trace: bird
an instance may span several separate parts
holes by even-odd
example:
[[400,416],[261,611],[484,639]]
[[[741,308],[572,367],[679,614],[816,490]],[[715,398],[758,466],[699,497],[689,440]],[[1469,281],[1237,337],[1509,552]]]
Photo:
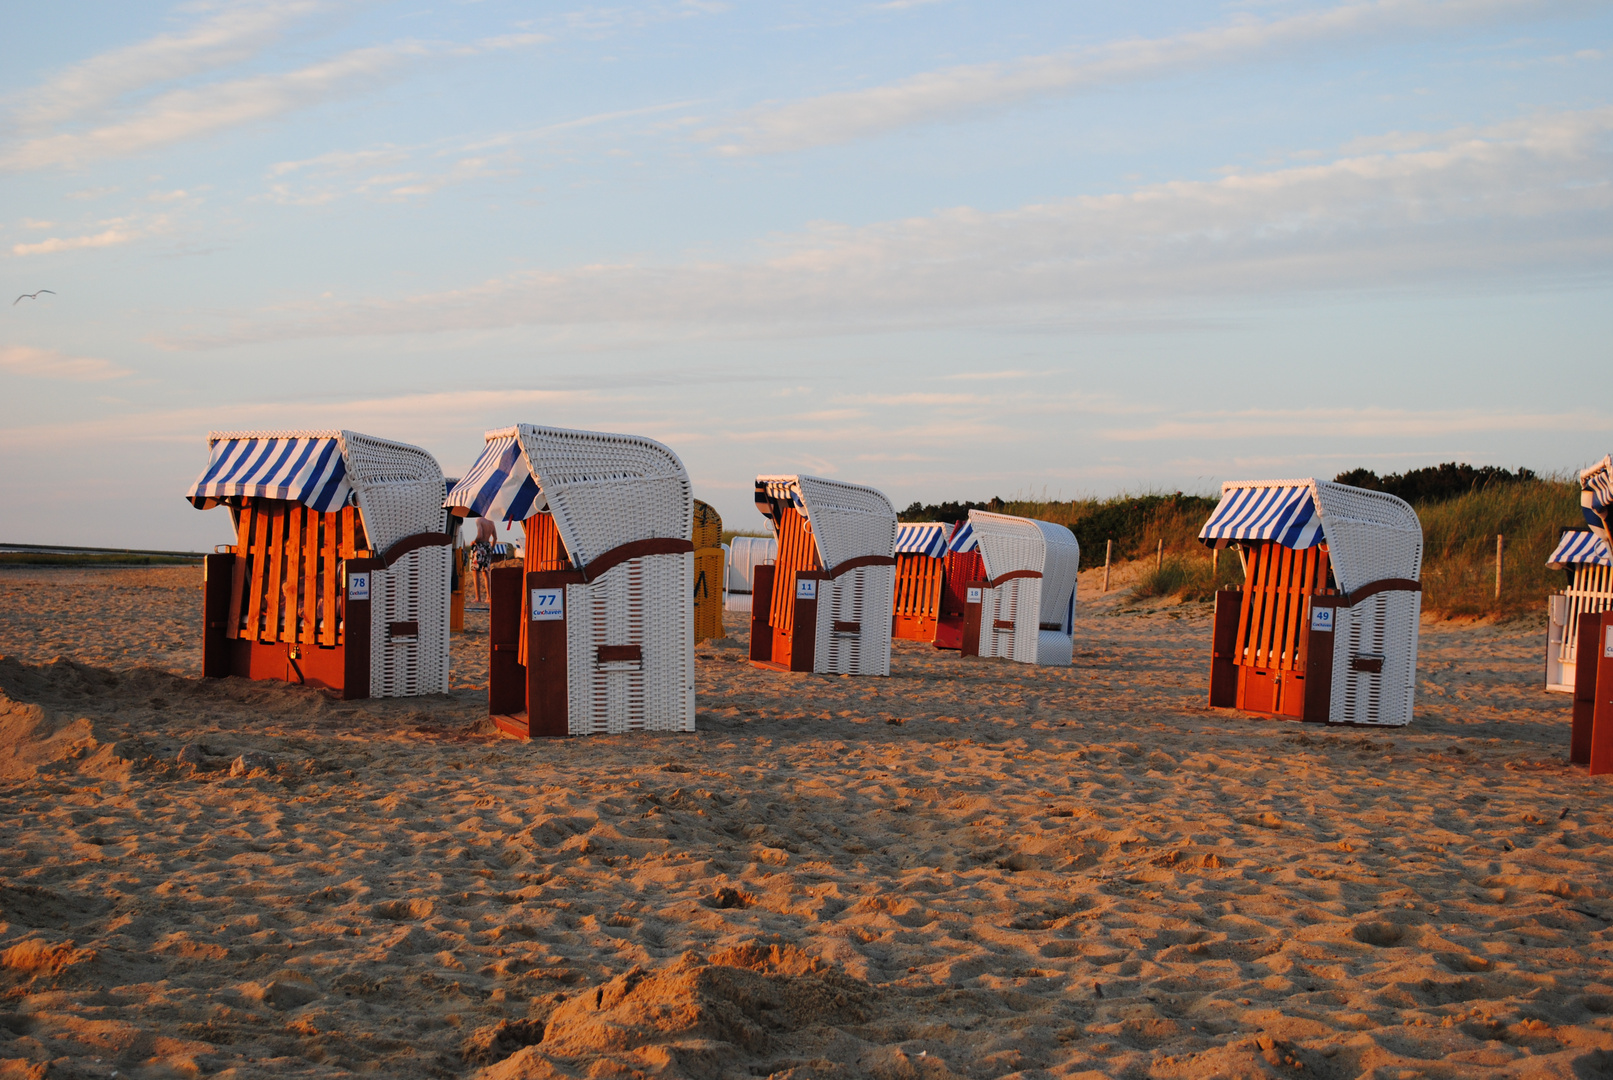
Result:
[[52,295],[56,295],[53,290],[46,289],[42,289],[30,294],[23,294],[17,297],[13,304],[15,307],[23,298],[36,299],[42,293],[48,293]]

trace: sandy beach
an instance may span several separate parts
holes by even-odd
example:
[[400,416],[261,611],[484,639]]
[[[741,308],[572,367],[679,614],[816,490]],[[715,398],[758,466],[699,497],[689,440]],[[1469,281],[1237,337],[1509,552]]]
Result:
[[1403,730],[1323,728],[1205,709],[1209,608],[1127,604],[1083,574],[1074,667],[1046,670],[897,643],[889,680],[777,674],[750,668],[736,615],[727,639],[698,648],[698,733],[522,743],[497,736],[485,721],[485,611],[455,640],[452,694],[343,704],[305,687],[200,678],[200,569],[0,570],[0,1077],[745,1077],[806,1078],[1185,1077],[1613,1077],[1613,788],[1567,765],[1569,700],[1541,690],[1542,626],[1424,623],[1416,722]]

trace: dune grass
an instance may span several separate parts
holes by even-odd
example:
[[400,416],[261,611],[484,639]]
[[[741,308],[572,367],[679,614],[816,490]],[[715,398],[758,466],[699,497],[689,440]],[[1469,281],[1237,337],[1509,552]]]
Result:
[[100,553],[0,552],[0,566],[127,567],[153,566],[196,565],[202,561],[202,556],[160,555]]
[[[1548,477],[1498,485],[1415,506],[1424,530],[1423,611],[1446,617],[1526,617],[1543,612],[1547,596],[1567,584],[1567,575],[1544,565],[1563,527],[1581,522],[1578,482],[1565,477]],[[1056,522],[1070,527],[1081,541],[1083,569],[1103,565],[1106,540],[1114,540],[1114,562],[1145,559],[1150,565],[1132,591],[1136,599],[1174,596],[1186,600],[1210,600],[1216,588],[1242,584],[1241,564],[1233,550],[1223,552],[1218,575],[1212,575],[1210,552],[1197,542],[1197,533],[1215,505],[1216,498],[1176,493],[1058,502],[1023,499],[993,501],[1001,512]],[[1505,536],[1501,597],[1494,596],[1496,534]],[[1151,566],[1160,541],[1164,541],[1164,561],[1157,569]]]

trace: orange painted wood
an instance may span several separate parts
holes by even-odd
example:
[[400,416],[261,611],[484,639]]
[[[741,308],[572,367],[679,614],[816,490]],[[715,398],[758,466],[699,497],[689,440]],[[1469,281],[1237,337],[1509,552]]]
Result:
[[254,514],[252,534],[252,563],[248,571],[249,600],[246,632],[244,636],[250,640],[260,640],[264,584],[263,568],[267,560],[266,547],[269,515],[266,506],[259,505],[259,513]]
[[778,552],[775,567],[770,622],[776,634],[789,641],[793,630],[795,605],[795,577],[798,572],[820,570],[821,566],[808,520],[797,508],[787,507],[782,510],[777,528]]
[[286,572],[285,559],[285,537],[290,515],[290,505],[278,500],[271,508],[268,544],[268,561],[265,572],[265,632],[261,639],[272,642],[285,640],[282,628],[282,621],[285,604],[284,585]]
[[237,533],[236,556],[231,567],[232,582],[225,637],[236,640],[240,635],[243,593],[247,579],[246,573],[250,546],[251,524],[253,513],[251,501],[249,499],[241,508],[237,517]]
[[320,601],[319,582],[319,552],[320,514],[309,512],[304,516],[302,547],[302,601],[303,615],[299,640],[301,644],[318,645],[318,617]]
[[338,643],[339,604],[337,565],[339,557],[340,516],[332,512],[321,516],[321,554],[322,564],[321,579],[323,614],[319,644],[330,648]]

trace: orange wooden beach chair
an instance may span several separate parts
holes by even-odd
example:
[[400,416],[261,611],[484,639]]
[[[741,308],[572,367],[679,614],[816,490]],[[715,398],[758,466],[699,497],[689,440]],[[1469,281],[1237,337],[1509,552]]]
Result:
[[1423,538],[1417,515],[1406,502],[1386,494],[1313,479],[1226,483],[1220,501],[1200,533],[1201,542],[1214,547],[1236,545],[1246,573],[1243,587],[1216,593],[1209,704],[1305,721],[1400,726],[1412,719],[1421,592],[1419,577]]
[[[1587,765],[1592,775],[1613,773],[1613,610],[1591,610],[1587,607],[1579,612],[1574,632],[1573,700],[1570,762]],[[1609,548],[1609,519],[1613,514],[1613,454],[1580,474],[1582,511],[1591,536],[1600,541],[1604,552]],[[1607,583],[1605,570],[1596,580]]]
[[205,557],[203,676],[278,679],[322,687],[345,699],[441,693],[448,691],[451,548],[456,522],[441,507],[445,483],[434,457],[419,448],[344,430],[215,432],[209,434],[210,462],[186,495],[196,508],[229,507],[238,541],[225,552]]
[[757,509],[772,522],[778,543],[777,562],[754,569],[750,654],[753,664],[778,670],[857,675],[889,675],[890,666],[892,610],[895,575],[896,514],[888,498],[873,488],[804,475],[758,476],[754,492]]

